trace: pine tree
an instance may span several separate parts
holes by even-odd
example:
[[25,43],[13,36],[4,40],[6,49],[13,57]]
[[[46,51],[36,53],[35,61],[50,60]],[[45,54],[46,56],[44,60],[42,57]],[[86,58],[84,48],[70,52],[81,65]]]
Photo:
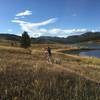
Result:
[[27,32],[25,30],[22,34],[21,41],[21,47],[26,48],[30,47],[31,43],[31,39]]

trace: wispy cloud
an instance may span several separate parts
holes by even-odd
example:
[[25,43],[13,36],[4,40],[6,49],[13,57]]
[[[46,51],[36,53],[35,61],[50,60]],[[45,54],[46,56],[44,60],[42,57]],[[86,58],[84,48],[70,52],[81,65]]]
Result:
[[56,22],[57,19],[56,18],[52,18],[45,21],[36,23],[34,23],[27,22],[20,20],[12,20],[12,22],[19,24],[21,26],[22,30],[26,31],[30,31],[36,28],[50,24]]
[[18,20],[20,18],[16,17],[15,16],[14,20]]
[[64,29],[58,28],[55,28],[51,29],[47,29],[49,30],[45,29],[37,29],[37,32],[36,30],[35,33],[36,35],[36,31],[38,35],[43,36],[53,36],[62,37],[66,37],[70,35],[79,35],[88,31],[87,29]]
[[[30,36],[34,37],[45,36],[55,36],[62,37],[66,37],[70,35],[78,35],[79,33],[79,35],[89,30],[85,29],[65,29],[57,28],[47,29],[41,27],[44,26],[45,26],[49,24],[54,23],[57,21],[57,18],[51,18],[47,20],[41,22],[33,23],[35,22],[31,23],[33,22],[28,22],[21,20],[16,16],[21,16],[21,18],[27,15],[31,15],[33,13],[31,11],[25,10],[27,11],[17,14],[13,21],[11,22],[18,24],[21,28],[23,31],[27,31],[30,35]],[[78,16],[75,14],[73,14],[73,16]]]
[[88,30],[84,28],[80,29],[68,29],[54,28],[50,29],[40,28],[43,26],[56,22],[57,18],[52,18],[45,21],[36,23],[34,23],[27,22],[20,20],[12,20],[13,23],[18,23],[16,24],[20,25],[22,30],[25,31],[29,32],[30,36],[34,37],[45,36],[55,36],[62,37],[66,37],[70,35],[79,35],[88,31]]
[[76,35],[77,34],[78,35],[87,31],[87,29],[62,29],[58,28],[60,29],[53,29],[49,31],[54,34],[56,37],[57,33],[59,37],[67,37],[69,35]]
[[16,14],[17,17],[21,16],[25,16],[32,15],[32,11],[28,10],[24,10],[26,11]]
[[26,10],[25,11],[20,13],[16,14],[15,18],[12,20],[12,22],[18,24],[24,32],[25,31],[26,31],[30,33],[30,35],[35,37],[40,36],[45,33],[46,34],[48,30],[44,29],[41,29],[42,26],[45,26],[49,24],[54,23],[57,21],[57,18],[51,18],[47,20],[41,22],[33,23],[35,22],[31,23],[33,22],[27,22],[20,19],[20,18],[24,18],[24,16],[31,15],[32,15],[32,11]]
[[13,30],[12,29],[8,29],[8,32],[12,32]]

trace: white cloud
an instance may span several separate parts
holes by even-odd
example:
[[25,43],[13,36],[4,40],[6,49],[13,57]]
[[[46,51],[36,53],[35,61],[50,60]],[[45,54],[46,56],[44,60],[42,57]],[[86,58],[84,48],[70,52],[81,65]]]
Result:
[[88,31],[87,29],[65,29],[57,28],[49,29],[45,29],[39,28],[41,29],[33,29],[31,36],[34,36],[34,32],[36,37],[36,33],[37,35],[38,36],[46,36],[59,37],[66,37],[70,35],[79,35]]
[[14,20],[18,20],[20,18],[16,17],[15,16]]
[[98,32],[100,30],[98,29],[95,29],[91,30],[91,32]]
[[20,24],[24,24],[27,23],[27,22],[19,20],[12,20],[12,22]]
[[37,23],[33,23],[27,22],[20,20],[13,20],[11,21],[20,25],[22,30],[30,32],[32,32],[32,30],[37,28],[43,26],[53,23],[58,19],[55,18],[51,18],[51,19],[41,22]]
[[25,31],[29,32],[30,36],[34,37],[45,36],[55,36],[62,37],[66,37],[70,35],[79,35],[88,31],[88,30],[83,28],[81,29],[64,29],[58,28],[48,29],[40,28],[43,26],[56,22],[57,19],[56,18],[52,18],[45,21],[36,23],[34,23],[27,22],[20,20],[13,20],[11,21],[20,25],[22,30]]
[[[12,19],[12,22],[18,24],[21,28],[23,31],[27,31],[30,35],[30,36],[34,37],[45,36],[51,36],[62,37],[66,37],[72,35],[79,35],[84,33],[88,31],[90,31],[84,28],[78,29],[63,29],[59,28],[45,29],[40,27],[45,26],[49,24],[54,23],[56,22],[57,18],[52,18],[42,22],[34,23],[28,22],[21,20],[20,19],[20,18],[24,18],[25,16],[32,15],[32,11],[26,10],[25,11],[17,14],[16,15],[14,19],[13,21]],[[78,15],[75,13],[73,13],[72,16],[75,17]],[[96,29],[94,30],[90,30],[91,31],[94,32],[98,30]],[[10,32],[13,30],[9,29],[8,28],[8,32]],[[100,27],[99,28],[100,30]]]
[[25,11],[20,13],[16,14],[17,17],[21,16],[25,16],[32,15],[32,11],[26,10]]
[[12,32],[13,30],[12,29],[8,29],[8,32]]
[[84,33],[88,31],[85,29],[62,29],[58,28],[48,29],[38,28],[34,28],[36,29],[28,30],[28,31],[31,37],[35,37],[44,36],[59,37],[66,37],[72,35],[79,35]]
[[96,27],[98,28],[92,29],[92,32],[100,32],[100,27]]
[[[64,29],[58,28],[48,29],[44,29],[40,27],[45,26],[49,24],[54,23],[56,22],[57,18],[52,18],[42,22],[35,23],[27,22],[22,20],[18,20],[20,19],[15,17],[14,20],[12,20],[13,23],[17,23],[19,26],[20,24],[20,26],[23,31],[27,31],[30,35],[30,36],[34,37],[45,36],[55,36],[62,37],[66,37],[70,35],[76,35],[81,34],[87,31],[87,29]],[[17,14],[16,16],[24,17],[26,15],[30,15],[33,13],[31,11],[25,10],[27,11]],[[75,14],[73,14],[73,16],[78,16]]]

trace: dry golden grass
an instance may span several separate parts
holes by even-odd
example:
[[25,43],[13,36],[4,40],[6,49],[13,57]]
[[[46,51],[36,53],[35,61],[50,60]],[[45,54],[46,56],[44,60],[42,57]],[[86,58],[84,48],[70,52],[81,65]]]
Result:
[[[52,64],[48,62],[43,51],[42,52],[42,47],[47,47],[48,45],[46,44],[42,46],[42,44],[40,45],[35,45],[34,47],[27,50],[25,49],[9,47],[0,46],[0,100],[99,100],[100,98],[100,76],[100,69],[99,65],[100,63],[100,59],[84,57],[85,58],[76,56],[68,55],[62,53],[54,52],[58,49],[62,47],[63,49],[68,48],[67,46],[57,45],[56,46],[49,44],[54,50],[53,55],[53,62]],[[55,62],[58,58],[60,59],[60,63]],[[30,52],[31,49],[31,54]]]

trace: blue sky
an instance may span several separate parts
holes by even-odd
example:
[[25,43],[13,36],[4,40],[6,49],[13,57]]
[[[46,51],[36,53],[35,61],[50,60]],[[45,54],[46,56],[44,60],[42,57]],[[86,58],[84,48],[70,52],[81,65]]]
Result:
[[78,34],[78,35],[87,31],[99,31],[100,29],[100,21],[99,23],[100,17],[100,0],[0,0],[0,33],[11,33],[20,35],[23,31],[28,31],[29,35],[34,37],[43,36],[54,36],[65,37],[70,35],[74,35]]

